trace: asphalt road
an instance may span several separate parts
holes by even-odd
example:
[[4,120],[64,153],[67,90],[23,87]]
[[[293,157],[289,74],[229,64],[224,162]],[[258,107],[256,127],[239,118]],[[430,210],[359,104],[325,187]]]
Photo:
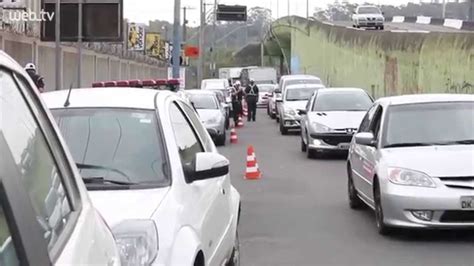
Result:
[[[429,25],[413,23],[398,23],[386,22],[384,31],[399,31],[418,32],[422,31],[435,32],[470,32],[468,31],[460,30],[452,28],[441,26],[443,25]],[[352,27],[352,21],[334,21],[333,24],[341,26]]]
[[[416,266],[420,265],[435,266],[474,266],[474,232],[405,232],[395,236],[385,237],[377,235],[373,212],[366,210],[355,211],[348,208],[346,189],[345,158],[340,156],[321,160],[310,160],[301,152],[299,135],[281,136],[278,131],[276,123],[265,115],[261,109],[256,123],[245,123],[244,128],[238,129],[239,143],[220,148],[221,152],[231,161],[231,175],[234,186],[240,191],[242,199],[242,215],[239,229],[242,265],[280,265],[284,266],[301,265],[343,266],[350,265],[364,266],[377,265]],[[245,169],[246,149],[249,144],[254,145],[258,162],[263,175],[263,179],[256,181],[248,181],[243,179]]]

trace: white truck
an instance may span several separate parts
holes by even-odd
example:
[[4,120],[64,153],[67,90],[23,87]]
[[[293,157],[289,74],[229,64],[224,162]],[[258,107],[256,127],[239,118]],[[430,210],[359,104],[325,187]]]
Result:
[[219,79],[224,79],[228,80],[231,79],[232,83],[232,84],[240,78],[242,68],[240,67],[233,67],[229,68],[220,68],[219,71]]
[[254,80],[256,84],[277,84],[277,72],[275,68],[267,67],[249,67],[242,69],[240,77],[241,77],[241,80],[242,84],[246,85],[252,79]]

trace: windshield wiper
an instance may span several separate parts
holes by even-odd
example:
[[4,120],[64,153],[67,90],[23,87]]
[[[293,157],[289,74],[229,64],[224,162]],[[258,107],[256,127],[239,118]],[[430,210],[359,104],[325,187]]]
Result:
[[82,178],[85,184],[98,184],[111,183],[111,184],[128,186],[132,185],[136,185],[138,183],[120,181],[114,180],[106,179],[103,177],[94,176],[92,177],[84,177]]
[[415,142],[411,142],[409,143],[400,143],[390,144],[383,147],[385,148],[402,147],[408,147],[425,146],[430,146],[437,145],[434,143],[429,143]]
[[453,144],[469,145],[474,144],[474,139],[468,139],[466,140],[449,141],[440,143],[440,145],[455,145]]
[[[119,170],[114,168],[97,165],[85,164],[80,163],[76,163],[76,165],[78,168],[79,169],[86,169],[101,170],[105,170],[120,174],[122,176],[126,178],[129,182],[126,182],[126,184],[137,184],[133,182],[132,182],[129,176],[123,172]],[[103,178],[101,178],[108,182],[110,182],[107,178],[107,180]],[[82,178],[85,179],[87,178]]]

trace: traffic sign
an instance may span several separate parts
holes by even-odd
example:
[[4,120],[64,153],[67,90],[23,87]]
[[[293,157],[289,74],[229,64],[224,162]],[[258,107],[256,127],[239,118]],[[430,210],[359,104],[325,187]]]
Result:
[[247,21],[247,7],[245,6],[233,5],[234,6],[226,5],[218,5],[217,10],[217,20],[220,21]]

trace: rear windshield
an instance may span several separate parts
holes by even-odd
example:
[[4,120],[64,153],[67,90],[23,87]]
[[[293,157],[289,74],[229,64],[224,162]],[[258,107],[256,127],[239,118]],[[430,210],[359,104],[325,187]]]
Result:
[[321,80],[317,79],[300,79],[296,80],[296,79],[294,80],[289,80],[285,82],[285,86],[288,86],[298,84],[322,84]]
[[196,109],[218,109],[218,105],[216,101],[216,99],[213,95],[209,95],[203,94],[202,95],[198,94],[191,94],[189,97],[191,101]]
[[156,114],[149,110],[101,108],[75,108],[73,109],[56,109],[52,112],[68,145],[76,163],[104,167],[100,169],[80,169],[83,179],[101,177],[105,179],[121,182],[129,182],[141,184],[151,184],[155,186],[166,186],[170,183],[164,172],[165,163],[163,146],[157,123]]

